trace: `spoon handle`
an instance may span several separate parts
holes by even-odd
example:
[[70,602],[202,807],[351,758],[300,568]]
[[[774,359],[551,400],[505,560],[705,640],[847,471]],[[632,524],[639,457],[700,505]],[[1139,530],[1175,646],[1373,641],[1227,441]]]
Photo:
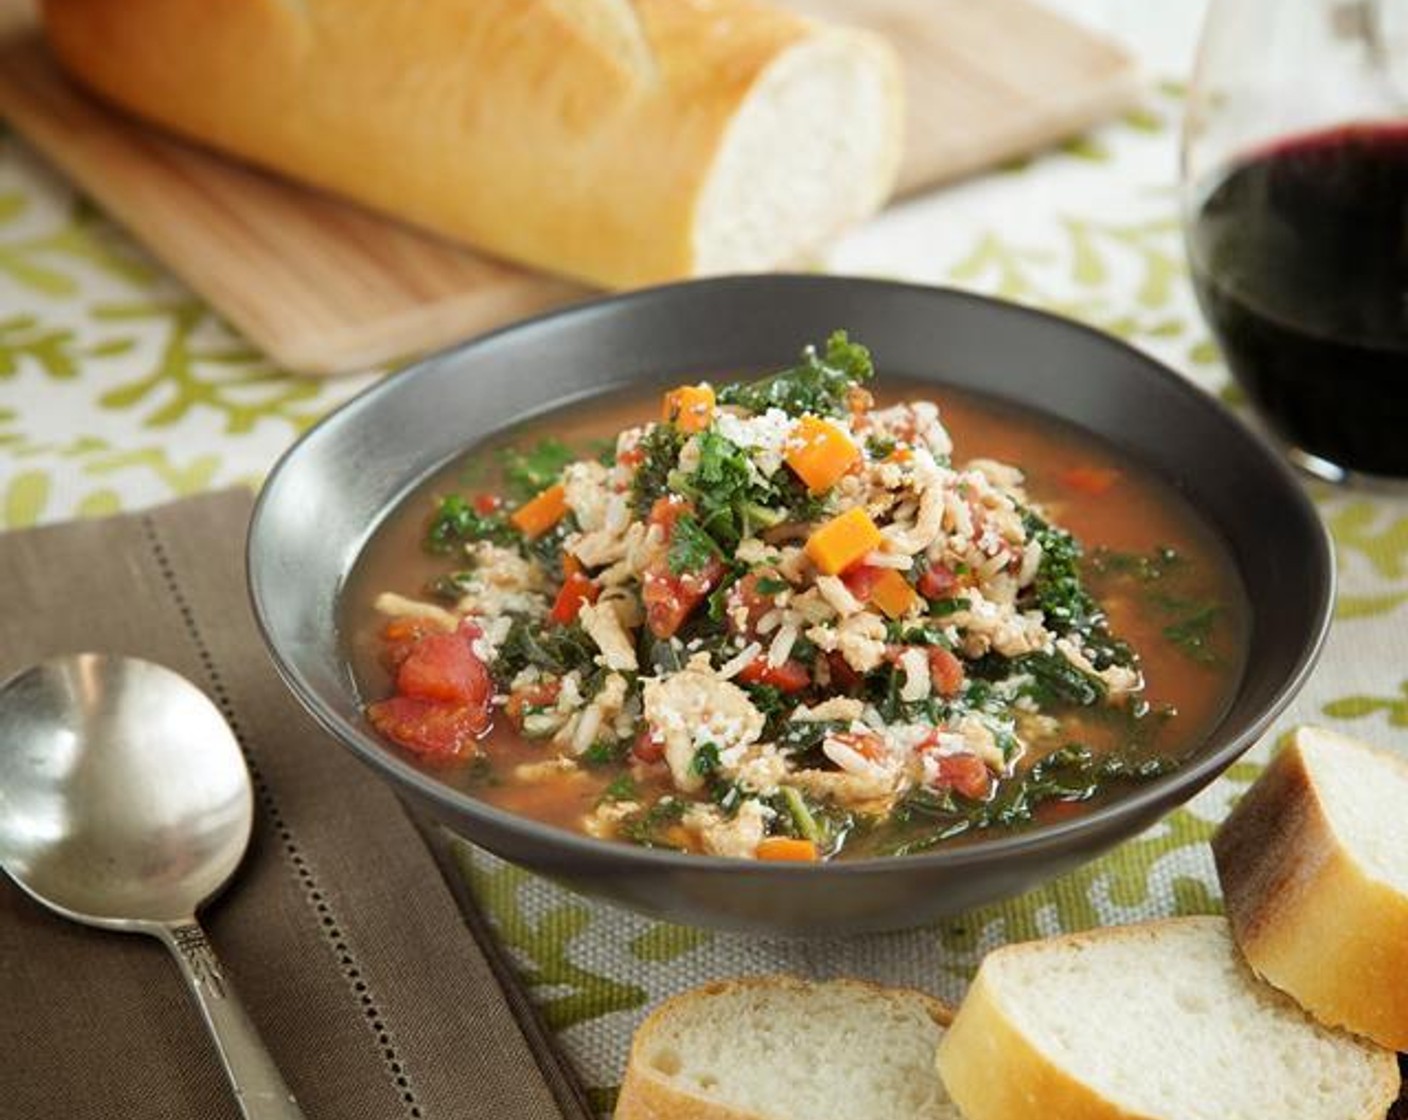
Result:
[[246,1120],[304,1120],[304,1116],[237,997],[201,926],[194,920],[160,925],[159,936],[176,958],[188,986],[201,1011],[219,1053],[241,1111]]

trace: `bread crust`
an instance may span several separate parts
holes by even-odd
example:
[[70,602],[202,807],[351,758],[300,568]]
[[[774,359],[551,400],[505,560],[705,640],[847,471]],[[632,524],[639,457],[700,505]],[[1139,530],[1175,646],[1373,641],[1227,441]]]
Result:
[[[1290,995],[1323,1023],[1356,1032],[1392,1050],[1408,1051],[1408,896],[1371,877],[1333,830],[1300,744],[1294,738],[1286,744],[1220,827],[1211,844],[1234,936],[1253,969],[1268,982]],[[1403,771],[1404,788],[1408,790],[1408,764],[1398,757],[1336,736],[1346,753],[1343,763],[1353,765],[1356,750],[1388,758]]]
[[946,1027],[953,1019],[953,1011],[940,1000],[917,990],[889,988],[861,980],[845,978],[822,982],[814,982],[788,975],[728,979],[712,982],[673,997],[663,1002],[640,1024],[635,1033],[613,1120],[766,1120],[757,1113],[679,1090],[663,1075],[650,1069],[646,1056],[654,1029],[682,1005],[733,991],[765,989],[778,990],[798,990],[815,988],[818,983],[847,986],[863,992],[889,998],[896,996],[918,997],[937,1026]]
[[1159,1120],[1123,1109],[1066,1073],[1044,1055],[1010,1021],[980,970],[939,1048],[937,1058],[938,1071],[949,1094],[967,1120],[1013,1120],[1018,1117],[1039,1117],[1043,1120]]
[[[991,964],[1006,954],[1051,951],[1059,947],[1120,937],[1156,940],[1165,926],[1222,925],[1223,919],[1212,916],[1164,919],[1125,927],[1113,927],[1036,942],[1006,946],[989,954],[940,1045],[936,1061],[944,1085],[966,1120],[1012,1120],[1017,1117],[1039,1117],[1043,1120],[1165,1120],[1169,1117],[1132,1111],[1104,1096],[1046,1056],[1010,1019],[986,974]],[[1383,1052],[1380,1103],[1360,1115],[1342,1120],[1380,1120],[1397,1094],[1399,1082],[1396,1060],[1391,1053]]]
[[[623,25],[621,0],[447,0],[423,3],[303,0],[42,0],[47,37],[67,70],[100,94],[156,123],[212,146],[513,260],[607,286],[629,286],[693,273],[696,205],[730,122],[769,67],[820,33],[800,16],[751,0],[632,0],[640,48]],[[828,29],[825,34],[851,36],[862,51],[889,51],[874,35]]]

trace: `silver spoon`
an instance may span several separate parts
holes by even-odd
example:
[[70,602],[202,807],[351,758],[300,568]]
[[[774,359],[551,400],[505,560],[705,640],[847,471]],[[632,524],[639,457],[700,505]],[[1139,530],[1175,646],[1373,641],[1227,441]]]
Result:
[[250,779],[238,744],[218,709],[199,689],[173,671],[141,659],[86,653],[58,658],[23,671],[0,686],[0,866],[26,892],[49,909],[83,924],[155,936],[172,951],[213,1037],[243,1115],[249,1120],[302,1120],[303,1115],[238,1000],[195,916],[196,909],[222,888],[242,859],[252,831],[253,799]]

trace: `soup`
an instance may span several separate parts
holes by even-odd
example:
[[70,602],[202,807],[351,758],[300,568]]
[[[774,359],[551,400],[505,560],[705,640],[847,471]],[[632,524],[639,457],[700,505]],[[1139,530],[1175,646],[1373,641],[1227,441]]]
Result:
[[1177,767],[1226,711],[1241,672],[1247,617],[1244,595],[1224,550],[1173,489],[1086,432],[999,402],[922,383],[875,384],[867,351],[839,334],[792,367],[753,383],[682,385],[667,393],[597,401],[528,425],[469,454],[414,493],[375,534],[348,583],[344,631],[369,720],[394,746],[479,798],[513,812],[597,837],[729,857],[806,861],[906,854],[1063,818]]

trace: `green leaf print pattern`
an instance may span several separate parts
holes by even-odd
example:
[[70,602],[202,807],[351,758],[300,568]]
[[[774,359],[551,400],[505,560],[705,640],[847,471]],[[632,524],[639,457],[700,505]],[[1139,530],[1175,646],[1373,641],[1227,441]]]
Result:
[[98,400],[103,408],[120,409],[156,405],[143,419],[146,427],[160,428],[175,425],[194,410],[209,408],[223,415],[227,434],[236,435],[250,431],[262,418],[275,417],[287,420],[300,430],[318,419],[322,409],[302,409],[294,407],[317,399],[321,387],[317,381],[292,379],[278,370],[248,345],[232,338],[209,309],[195,300],[152,301],[96,308],[95,316],[103,322],[162,321],[169,329],[156,364],[147,375],[108,390]]
[[1378,575],[1386,579],[1399,580],[1408,576],[1408,517],[1386,512],[1384,505],[1368,500],[1349,501],[1340,509],[1327,517],[1327,524],[1341,552],[1341,559],[1347,553],[1355,553],[1366,559]]
[[1343,620],[1373,618],[1392,613],[1400,606],[1408,601],[1408,591],[1375,595],[1354,596],[1342,594],[1338,597],[1335,610],[1335,618]]
[[[953,955],[946,969],[969,978],[978,965],[982,947],[995,941],[1008,942],[1036,939],[1050,934],[1053,930],[1074,931],[1092,928],[1108,921],[1101,909],[1146,907],[1153,901],[1155,865],[1173,852],[1205,846],[1215,829],[1215,824],[1181,808],[1162,820],[1159,826],[1119,846],[1107,856],[1079,868],[1045,886],[1009,900],[977,909],[937,927],[942,945]],[[1179,874],[1168,880],[1175,915],[1220,913],[1222,904],[1206,881],[1193,875]],[[1261,769],[1254,763],[1239,763],[1228,771],[1226,780],[1247,785]]]
[[649,995],[642,987],[616,980],[578,964],[571,957],[572,943],[586,931],[590,917],[589,907],[566,893],[544,913],[534,916],[527,913],[520,899],[520,890],[531,878],[528,872],[507,863],[492,867],[477,864],[463,846],[457,844],[454,851],[461,871],[493,921],[500,940],[514,954],[520,978],[533,990],[534,999],[549,1026],[558,1031],[600,1015],[643,1006]]
[[26,361],[33,361],[48,377],[56,379],[73,379],[78,373],[78,359],[82,354],[73,329],[46,327],[35,316],[22,314],[0,319],[0,378],[15,377]]
[[83,267],[94,269],[136,285],[148,285],[156,278],[156,271],[135,253],[122,251],[122,240],[111,238],[109,224],[96,208],[80,198],[73,202],[68,219],[58,226],[36,234],[12,235],[8,232],[30,209],[25,196],[17,190],[0,193],[0,276],[6,276],[35,294],[56,298],[80,294]]
[[1328,717],[1344,720],[1357,720],[1383,713],[1391,727],[1408,728],[1408,679],[1400,684],[1400,697],[1384,697],[1365,695],[1352,695],[1326,703],[1322,710]]

